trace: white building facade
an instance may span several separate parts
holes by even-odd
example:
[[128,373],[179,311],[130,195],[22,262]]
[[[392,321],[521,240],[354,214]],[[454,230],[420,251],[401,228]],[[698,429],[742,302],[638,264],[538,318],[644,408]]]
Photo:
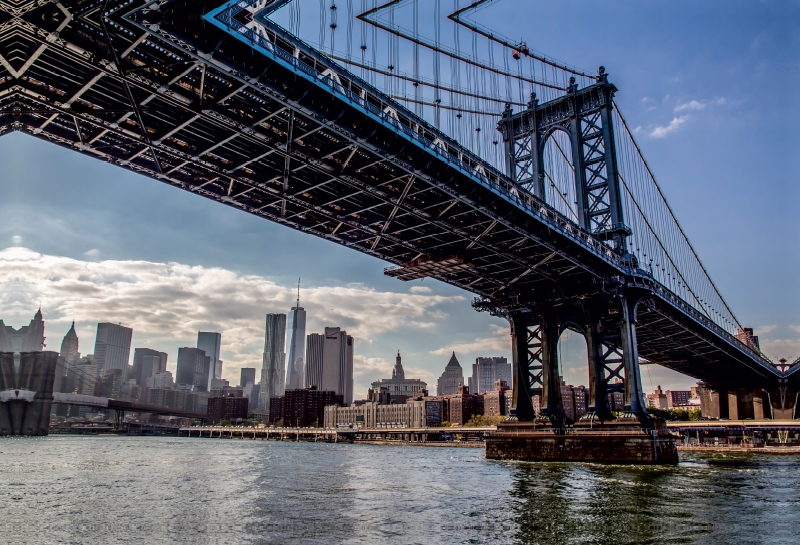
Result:
[[426,400],[410,400],[403,404],[380,405],[376,402],[368,402],[359,405],[346,407],[326,406],[324,410],[324,428],[365,428],[369,429],[382,428],[421,428],[426,426]]

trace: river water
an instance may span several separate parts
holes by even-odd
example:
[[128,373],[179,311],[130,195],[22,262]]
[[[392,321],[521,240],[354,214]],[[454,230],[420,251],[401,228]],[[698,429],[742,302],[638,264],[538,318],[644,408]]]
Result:
[[589,464],[495,462],[484,460],[482,449],[249,441],[212,439],[54,436],[41,439],[0,439],[0,543],[42,544],[55,543],[214,543],[303,544],[611,543],[800,544],[800,456],[686,455],[676,467],[608,466]]

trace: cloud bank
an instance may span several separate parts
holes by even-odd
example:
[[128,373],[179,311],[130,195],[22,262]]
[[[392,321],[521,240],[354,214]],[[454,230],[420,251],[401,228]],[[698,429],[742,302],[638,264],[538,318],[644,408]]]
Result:
[[[296,292],[262,276],[243,275],[221,268],[141,261],[83,260],[37,253],[20,246],[0,251],[0,317],[9,325],[25,325],[41,303],[48,331],[67,329],[69,321],[76,320],[83,353],[92,353],[95,323],[108,321],[134,328],[134,347],[151,347],[167,351],[170,356],[170,368],[174,369],[178,346],[193,346],[198,330],[222,332],[223,345],[224,377],[237,384],[241,367],[261,367],[265,313],[286,312],[294,305]],[[356,347],[370,344],[376,335],[402,328],[418,329],[429,327],[443,315],[440,306],[465,300],[462,296],[443,296],[432,294],[430,289],[411,289],[408,293],[380,291],[359,284],[302,288],[301,303],[309,317],[307,332],[321,331],[324,326],[340,326],[356,338]],[[392,363],[360,356],[356,363],[357,387],[375,379],[390,376]],[[50,337],[47,349],[58,350],[62,339]],[[420,371],[420,378],[429,378],[430,373]]]

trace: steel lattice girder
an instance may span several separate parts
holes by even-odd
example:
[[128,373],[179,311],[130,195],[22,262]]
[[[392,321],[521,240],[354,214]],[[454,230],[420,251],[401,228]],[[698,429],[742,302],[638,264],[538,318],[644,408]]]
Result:
[[[420,144],[390,120],[379,119],[333,92],[330,83],[296,67],[302,62],[331,63],[297,42],[298,64],[293,67],[246,42],[237,32],[209,24],[207,16],[220,2],[164,0],[158,13],[146,10],[156,4],[142,0],[110,1],[66,0],[56,3],[39,0],[0,0],[0,134],[21,131],[284,225],[313,234],[401,266],[422,259],[437,261],[457,257],[471,267],[438,268],[433,276],[502,305],[580,298],[612,278],[628,277],[657,290],[658,286],[644,274],[630,269],[602,243],[492,173],[478,174],[472,158],[453,158],[455,144],[447,143],[448,154]],[[687,340],[675,341],[669,361],[686,361],[689,375],[695,364],[741,352],[733,338],[669,299],[659,300],[661,312],[684,325]],[[773,369],[755,353],[740,356],[760,375]],[[698,339],[703,348],[692,351],[692,339]],[[646,322],[640,328],[642,338],[648,338]]]

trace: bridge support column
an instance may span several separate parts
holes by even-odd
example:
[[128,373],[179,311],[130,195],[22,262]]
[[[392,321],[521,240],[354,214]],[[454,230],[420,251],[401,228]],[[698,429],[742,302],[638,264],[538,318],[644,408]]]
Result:
[[699,390],[701,405],[701,415],[706,418],[711,418],[715,419],[728,417],[727,406],[727,392],[704,387]]
[[554,317],[536,317],[530,314],[515,314],[509,317],[512,339],[512,371],[514,378],[512,397],[512,414],[518,421],[532,421],[538,417],[534,399],[539,396],[538,416],[547,418],[554,424],[562,425],[564,413],[558,377],[557,361],[558,324]]
[[622,379],[620,375],[623,367],[619,344],[619,335],[613,331],[611,336],[603,334],[602,327],[599,321],[593,316],[586,330],[586,336],[589,371],[589,394],[588,411],[590,418],[596,418],[601,421],[610,420],[612,416],[611,408],[608,401],[608,396],[618,385],[610,382],[616,377]]
[[638,352],[638,345],[636,335],[636,307],[640,299],[625,293],[622,298],[622,319],[620,323],[620,336],[621,340],[625,373],[625,402],[625,412],[640,419],[651,420],[646,408],[642,386]]

